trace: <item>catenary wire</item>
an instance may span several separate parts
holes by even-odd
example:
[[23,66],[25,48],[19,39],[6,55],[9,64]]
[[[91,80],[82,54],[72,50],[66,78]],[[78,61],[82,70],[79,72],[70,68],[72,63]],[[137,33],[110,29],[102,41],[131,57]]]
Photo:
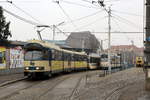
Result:
[[40,24],[32,21],[19,16],[3,8],[3,12],[4,11],[9,14],[18,19],[22,21],[35,26],[40,25]]
[[[112,18],[113,22],[115,22],[115,23],[121,32],[122,30],[119,25],[119,24],[115,18]],[[129,41],[133,40],[129,38],[126,33],[123,33],[126,37],[128,41]]]
[[30,14],[24,10],[19,7],[15,4],[14,3],[7,0],[7,2],[14,6],[16,8],[30,17],[34,20],[38,22],[38,23],[42,23]]
[[59,7],[65,15],[70,21],[75,28],[77,28],[77,26],[75,25],[70,17],[65,11],[62,6],[58,3],[56,3],[60,6]]
[[86,16],[82,17],[72,20],[73,22],[80,21],[85,19],[96,15],[102,12],[104,10],[100,10],[100,11],[95,12]]
[[112,12],[121,13],[119,14],[124,14],[132,16],[136,16],[143,17],[143,15],[141,15],[133,13],[125,12],[114,10],[112,10]]
[[90,26],[94,24],[100,20],[102,20],[106,18],[106,15],[105,17],[99,18],[98,18],[92,22],[80,27],[79,29],[78,27],[78,30],[82,28],[86,28],[84,27]]
[[75,5],[88,8],[99,9],[98,7],[87,6],[85,5],[74,2],[64,0],[60,1],[68,4],[70,4]]
[[119,16],[120,15],[112,14],[112,17],[116,18],[116,19],[121,21],[122,19],[122,23],[123,22],[131,26],[132,25],[134,27],[139,29],[141,27],[138,26],[134,23],[124,18]]

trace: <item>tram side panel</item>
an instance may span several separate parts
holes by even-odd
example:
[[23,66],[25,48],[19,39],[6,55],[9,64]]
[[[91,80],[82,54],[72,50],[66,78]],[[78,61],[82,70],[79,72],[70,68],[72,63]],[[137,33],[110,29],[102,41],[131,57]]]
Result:
[[80,70],[87,69],[88,65],[87,63],[87,59],[86,56],[82,55],[75,55],[74,62],[75,60],[75,68],[76,70]]
[[52,73],[57,73],[62,72],[64,68],[63,69],[64,66],[63,61],[62,52],[58,50],[52,50],[52,54],[51,65],[51,69]]
[[71,54],[69,53],[63,52],[63,56],[64,66],[64,71],[69,72],[73,70],[72,67],[72,61]]

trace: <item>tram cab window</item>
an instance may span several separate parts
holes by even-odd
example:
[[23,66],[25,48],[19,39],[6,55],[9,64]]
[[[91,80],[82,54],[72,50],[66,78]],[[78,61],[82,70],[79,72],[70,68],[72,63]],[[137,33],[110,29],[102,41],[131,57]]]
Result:
[[38,51],[34,50],[35,51],[27,51],[25,54],[25,60],[43,60],[43,52],[42,51]]

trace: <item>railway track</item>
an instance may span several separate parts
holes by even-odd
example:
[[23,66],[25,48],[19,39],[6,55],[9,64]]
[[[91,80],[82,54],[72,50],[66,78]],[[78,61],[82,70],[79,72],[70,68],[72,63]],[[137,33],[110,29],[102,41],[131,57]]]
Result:
[[27,77],[25,77],[23,78],[10,81],[7,81],[1,84],[0,83],[0,87],[2,87],[16,83],[22,81],[27,80]]
[[85,91],[84,92],[80,91],[83,87],[85,87],[88,81],[88,79],[94,75],[99,75],[100,72],[93,72],[95,73],[90,72],[86,72],[86,74],[81,76],[78,80],[70,95],[68,97],[67,96],[65,100],[76,100],[77,99],[86,93],[89,89],[88,89]]
[[[23,80],[9,84],[4,85],[1,87],[0,88],[1,89],[0,93],[2,93],[2,91],[6,91],[6,90],[10,92],[5,95],[3,96],[0,95],[0,100],[20,100],[16,98],[28,98],[24,100],[48,100],[44,98],[46,98],[50,96],[51,94],[53,97],[53,92],[60,88],[58,87],[63,85],[61,84],[70,83],[73,79],[75,83],[72,84],[75,84],[70,86],[72,86],[70,90],[69,91],[66,95],[62,95],[62,99],[60,100],[71,100],[78,99],[83,94],[87,92],[82,92],[80,89],[84,88],[84,86],[89,78],[91,76],[99,73],[99,71],[91,71],[93,72],[88,72],[88,75],[87,72],[81,72],[69,74],[60,76],[60,75],[55,76],[47,80],[41,81],[41,80],[39,81]],[[27,94],[31,92],[29,91],[33,91],[30,96],[32,97],[28,97],[25,95],[23,94]],[[13,88],[14,89],[10,90],[9,87]],[[50,99],[56,99],[54,98],[56,97],[52,98]],[[55,98],[59,98],[61,97],[57,97]],[[63,92],[62,90],[61,94]],[[38,96],[37,94],[38,92]]]
[[80,84],[83,77],[80,77],[78,80],[78,81],[75,86],[67,100],[73,100],[74,98],[74,96],[79,95],[79,89],[78,88]]
[[134,81],[130,83],[126,83],[119,87],[115,89],[107,95],[105,96],[104,100],[119,100],[119,98],[123,91],[124,91],[129,87],[137,83],[138,83],[138,81]]
[[[0,96],[0,100],[6,100],[12,96],[17,95],[15,94],[19,94],[20,91],[31,88],[36,85],[40,84],[42,81],[39,82],[39,81],[32,82],[27,80],[28,79],[23,79],[25,80],[16,81],[18,82],[11,83],[4,85],[1,87],[0,88],[2,90],[6,88],[8,88],[9,89],[9,87],[12,88],[10,87],[17,86],[16,84],[18,84],[18,86],[21,84],[25,84],[25,86],[23,87],[18,87],[18,89],[10,90],[9,90],[10,92],[8,95],[6,92],[6,95],[1,97]],[[8,87],[6,87],[6,86],[7,86]]]
[[70,75],[65,77],[61,78],[63,77],[60,78],[60,77],[56,79],[50,80],[52,81],[50,85],[49,86],[46,91],[45,91],[35,98],[32,100],[42,100],[42,97],[46,96],[49,92],[50,92],[58,85],[67,79],[71,77]]

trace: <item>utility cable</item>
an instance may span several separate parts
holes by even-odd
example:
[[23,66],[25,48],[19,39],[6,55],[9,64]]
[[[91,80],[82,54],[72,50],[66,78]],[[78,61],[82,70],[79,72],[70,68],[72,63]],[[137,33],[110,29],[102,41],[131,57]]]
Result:
[[85,0],[81,0],[84,2],[89,3],[96,7],[100,7],[97,5],[96,5],[91,1]]
[[[112,19],[115,23],[119,29],[121,32],[122,30],[119,25],[119,24],[115,18],[112,18]],[[129,41],[133,40],[129,38],[126,33],[122,33],[125,34],[126,37],[128,41]]]
[[112,11],[117,13],[124,14],[132,16],[136,16],[143,17],[143,15],[139,15],[134,13],[125,12],[113,10]]
[[106,18],[106,15],[105,17],[99,18],[90,23],[86,24],[87,25],[82,26],[79,28],[78,29],[84,28],[88,26],[90,26],[94,24],[100,20],[102,20]]
[[21,11],[30,17],[34,20],[38,22],[38,23],[42,23],[41,22],[28,13],[16,5],[11,1],[6,0],[8,1],[7,2],[13,5],[13,6]]
[[119,19],[123,21],[122,22],[124,21],[126,24],[130,24],[130,27],[132,25],[134,27],[139,29],[139,26],[138,26],[134,23],[126,19],[115,14],[111,14],[114,15],[111,17],[113,17],[119,20]]
[[72,22],[83,20],[85,19],[96,15],[103,11],[104,10],[100,10],[100,11],[95,12],[86,16],[82,17],[72,20]]
[[22,21],[35,26],[39,25],[40,24],[26,19],[15,14],[3,8],[3,12],[4,11],[9,14]]
[[56,2],[59,6],[60,8],[66,16],[70,21],[71,22],[73,26],[77,28],[77,26],[75,25],[70,17],[65,11],[59,3],[59,2],[60,1]]
[[100,9],[97,7],[93,7],[87,6],[74,2],[73,2],[62,0],[62,2],[69,4],[75,5],[83,7],[89,8]]

